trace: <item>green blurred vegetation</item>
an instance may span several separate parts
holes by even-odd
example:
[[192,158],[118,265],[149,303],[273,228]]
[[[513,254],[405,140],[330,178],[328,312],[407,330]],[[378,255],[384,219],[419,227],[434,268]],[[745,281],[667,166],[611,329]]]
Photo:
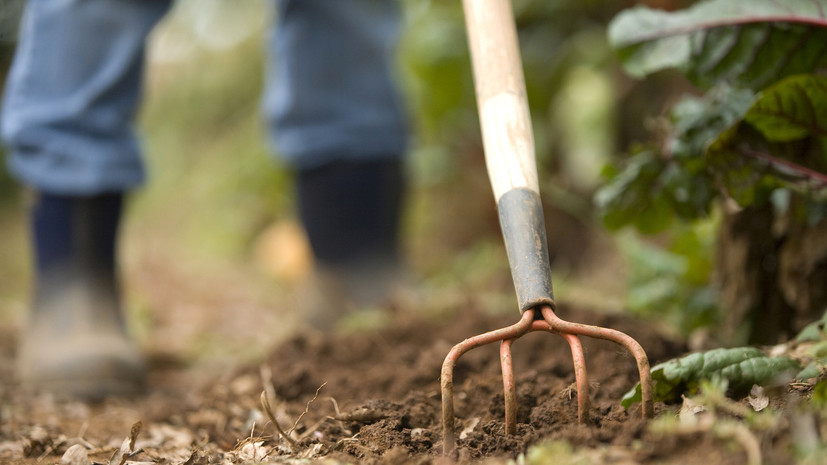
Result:
[[[616,132],[616,105],[619,84],[613,80],[616,66],[605,37],[605,23],[623,4],[604,0],[576,2],[568,0],[534,1],[519,0],[514,2],[529,101],[535,132],[537,157],[542,179],[570,185],[574,180],[594,178],[600,165],[612,154]],[[464,22],[460,2],[406,1],[407,31],[401,47],[401,59],[413,116],[417,129],[417,142],[414,148],[419,178],[427,183],[451,178],[464,168],[455,164],[457,151],[467,150],[467,143],[478,144],[478,124]],[[592,174],[565,170],[566,164],[582,163],[589,158]],[[593,187],[584,182],[582,188]]]
[[667,234],[662,235],[659,243],[647,242],[637,235],[625,232],[618,236],[619,247],[629,263],[629,273],[626,303],[628,309],[640,315],[663,320],[687,334],[694,330],[717,325],[721,319],[717,299],[717,294],[711,282],[715,267],[714,256],[717,222],[711,220],[692,224],[678,224]]
[[193,50],[189,59],[155,64],[151,72],[146,102],[140,117],[140,126],[144,134],[150,182],[146,188],[138,192],[132,210],[136,222],[165,232],[173,242],[179,242],[200,255],[220,260],[237,260],[243,258],[256,233],[275,218],[290,214],[290,183],[287,171],[273,162],[268,149],[258,110],[263,77],[262,44],[259,35],[254,35],[223,51]]
[[[607,32],[627,72],[638,77],[657,76],[669,68],[681,72],[695,87],[667,107],[667,116],[660,119],[649,135],[632,146],[629,158],[617,160],[603,172],[608,181],[595,197],[604,224],[614,231],[629,225],[646,234],[665,233],[667,250],[681,243],[681,230],[725,218],[757,218],[768,214],[775,227],[751,231],[752,236],[744,239],[734,225],[718,231],[719,238],[748,242],[749,259],[742,252],[721,250],[714,267],[704,267],[707,285],[698,286],[699,279],[684,279],[686,286],[670,295],[686,294],[685,307],[692,310],[697,302],[710,302],[712,273],[717,268],[723,293],[748,304],[744,317],[751,342],[774,342],[777,333],[791,335],[793,314],[816,316],[827,302],[820,297],[824,279],[816,278],[820,265],[795,275],[797,281],[810,284],[787,290],[790,285],[772,266],[764,265],[763,272],[748,276],[749,271],[782,255],[789,258],[793,252],[785,246],[817,232],[827,212],[827,78],[819,74],[827,63],[823,50],[827,29],[820,12],[827,3],[796,1],[784,5],[768,0],[756,0],[746,7],[739,0],[707,0],[673,13],[641,6],[621,12],[611,23]],[[704,254],[705,247],[683,247],[679,255],[687,263]],[[805,250],[790,260],[823,264],[824,257]],[[722,302],[730,313],[736,302]],[[806,294],[807,299],[791,298],[790,294]],[[757,319],[774,322],[767,325],[756,323]],[[664,276],[677,274],[666,268]],[[787,21],[776,21],[781,12]]]
[[[673,218],[688,220],[707,217],[716,198],[730,198],[744,208],[768,204],[776,190],[790,189],[816,200],[823,199],[827,184],[827,149],[824,110],[827,106],[827,79],[819,74],[827,63],[822,47],[827,35],[827,23],[821,20],[821,2],[794,2],[782,6],[770,0],[757,0],[741,10],[738,0],[706,0],[688,9],[672,12],[640,7],[622,12],[610,25],[609,35],[628,73],[642,78],[669,69],[679,69],[697,88],[674,105],[655,140],[634,148],[632,156],[621,169],[610,169],[606,173],[611,182],[597,194],[605,224],[614,230],[631,223],[644,233],[660,232],[670,225]],[[789,21],[776,21],[780,11]]]

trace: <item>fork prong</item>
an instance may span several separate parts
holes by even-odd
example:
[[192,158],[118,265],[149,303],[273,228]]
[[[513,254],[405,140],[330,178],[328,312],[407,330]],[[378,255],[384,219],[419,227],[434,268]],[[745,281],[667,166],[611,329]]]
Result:
[[538,331],[548,331],[559,335],[567,341],[570,347],[574,368],[578,402],[578,421],[583,424],[588,422],[588,412],[590,407],[588,378],[586,371],[585,358],[579,335],[609,340],[623,346],[632,353],[636,360],[641,380],[643,411],[644,418],[651,418],[653,414],[653,403],[652,382],[648,359],[640,344],[628,335],[613,329],[564,321],[555,315],[552,306],[543,305],[539,309],[543,320],[534,320],[536,311],[525,311],[519,323],[469,338],[454,346],[446,357],[442,365],[441,378],[444,442],[443,447],[444,455],[452,455],[456,449],[455,424],[453,400],[453,370],[459,358],[468,351],[501,340],[500,355],[503,380],[505,408],[505,430],[507,435],[516,434],[516,391],[511,346],[516,339],[529,332]]
[[573,361],[577,394],[578,398],[578,422],[585,425],[588,421],[588,412],[590,407],[589,394],[589,384],[586,369],[585,358],[580,340],[576,335],[564,333],[559,333],[568,343],[570,347]]
[[449,455],[453,453],[456,447],[456,441],[454,430],[453,385],[453,370],[458,359],[465,353],[475,348],[499,341],[518,338],[531,329],[534,318],[534,311],[525,311],[518,323],[513,325],[469,338],[455,345],[446,357],[443,363],[441,373],[441,383],[443,420],[444,454]]
[[516,390],[511,352],[511,345],[514,339],[502,340],[500,347],[500,358],[502,371],[504,392],[505,414],[505,429],[506,435],[512,435],[516,434],[516,414],[517,410],[516,403]]
[[612,341],[626,348],[635,358],[641,382],[642,402],[642,417],[651,419],[654,415],[653,389],[651,374],[648,358],[644,350],[636,340],[622,332],[613,329],[565,321],[556,316],[551,306],[541,306],[542,315],[553,331],[562,334],[580,335]]

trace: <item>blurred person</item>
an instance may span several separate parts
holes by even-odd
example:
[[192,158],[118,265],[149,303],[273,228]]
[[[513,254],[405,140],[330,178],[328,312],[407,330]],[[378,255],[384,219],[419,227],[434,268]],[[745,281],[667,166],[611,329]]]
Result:
[[[22,20],[17,52],[7,81],[2,109],[2,136],[9,149],[7,165],[12,175],[36,193],[30,215],[35,285],[30,314],[21,336],[18,364],[20,381],[32,387],[88,399],[133,393],[144,388],[145,366],[139,351],[127,334],[118,286],[117,237],[125,194],[143,184],[145,175],[133,121],[140,99],[147,35],[171,7],[168,0],[28,0]],[[392,63],[400,25],[399,6],[395,0],[276,0],[278,24],[267,37],[269,69],[263,106],[268,132],[284,162],[295,171],[299,213],[317,263],[315,294],[302,309],[307,324],[328,329],[339,317],[340,307],[378,304],[400,267],[398,232],[403,184],[402,159],[408,140],[402,103],[392,78]]]

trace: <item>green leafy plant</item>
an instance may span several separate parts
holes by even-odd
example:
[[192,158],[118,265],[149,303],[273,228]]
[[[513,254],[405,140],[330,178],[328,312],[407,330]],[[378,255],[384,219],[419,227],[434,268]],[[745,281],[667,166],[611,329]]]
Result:
[[624,167],[606,171],[610,182],[596,196],[605,225],[613,230],[631,224],[646,233],[658,232],[669,226],[673,216],[689,220],[708,215],[713,201],[724,192],[743,206],[768,202],[774,190],[786,188],[808,193],[817,199],[823,197],[827,183],[827,77],[817,74],[827,67],[827,0],[752,1],[710,0],[678,12],[665,12],[640,6],[620,13],[609,26],[609,37],[627,71],[638,78],[669,68],[680,70],[704,95],[687,97],[675,105],[669,115],[669,129],[663,141],[638,147]]
[[[769,382],[796,380],[808,381],[827,373],[827,311],[822,318],[804,328],[793,342],[783,346],[785,355],[770,356],[756,347],[722,348],[694,353],[656,365],[652,369],[655,400],[670,403],[679,402],[684,395],[695,395],[704,383],[710,381],[727,385],[727,393],[735,397],[746,395],[753,385],[762,385]],[[639,384],[624,396],[621,404],[627,408],[642,398]],[[816,403],[824,401],[824,379],[814,384],[813,399]]]
[[824,41],[827,37],[827,18],[824,13],[824,2],[820,0],[787,0],[780,2],[769,0],[753,0],[749,2],[734,0],[707,0],[679,12],[666,12],[640,6],[623,12],[614,19],[609,29],[609,38],[616,48],[627,70],[633,75],[641,76],[670,67],[678,68],[700,88],[709,88],[721,82],[727,82],[741,88],[761,89],[790,75],[809,72],[827,65],[827,57],[824,53]]
[[[668,403],[678,402],[684,394],[696,394],[702,382],[708,380],[720,380],[727,383],[729,393],[735,396],[745,395],[755,383],[759,385],[783,376],[791,377],[800,367],[796,361],[787,357],[769,357],[758,348],[750,347],[724,348],[690,354],[652,367],[655,400]],[[622,405],[627,408],[642,398],[639,384],[623,397]]]
[[[604,169],[606,184],[595,194],[595,202],[605,227],[614,231],[631,225],[644,234],[661,233],[676,225],[719,219],[718,244],[743,244],[739,251],[719,249],[714,273],[708,273],[706,286],[696,286],[696,293],[717,292],[719,305],[732,316],[725,320],[727,341],[768,343],[795,334],[792,312],[812,318],[826,302],[813,297],[821,280],[814,277],[827,263],[827,258],[817,251],[792,253],[796,242],[817,233],[827,217],[827,51],[827,0],[753,0],[705,0],[683,10],[663,11],[641,6],[622,11],[609,25],[608,37],[627,72],[636,77],[650,77],[665,71],[682,74],[695,89],[672,104],[653,125],[650,138],[631,147],[629,156]],[[790,281],[790,264],[797,260],[820,264],[797,278],[795,291]],[[770,263],[783,255],[785,269]],[[670,235],[658,242],[669,245]],[[793,295],[806,295],[806,299],[793,299]],[[771,262],[760,264],[761,256]]]
[[[823,374],[827,374],[827,311],[821,319],[810,324],[803,329],[796,338],[795,341],[805,347],[801,354],[806,358],[807,365],[804,368],[796,377],[799,379],[808,379],[817,378]],[[819,399],[819,395],[827,393],[824,389],[824,379],[816,385],[814,392],[814,399]],[[827,401],[827,398],[822,399]]]

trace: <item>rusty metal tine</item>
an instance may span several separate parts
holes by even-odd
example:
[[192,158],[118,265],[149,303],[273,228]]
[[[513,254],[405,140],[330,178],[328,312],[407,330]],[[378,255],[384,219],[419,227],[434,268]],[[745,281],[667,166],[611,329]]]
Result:
[[654,414],[653,389],[649,361],[643,349],[638,342],[626,334],[616,330],[595,326],[570,322],[563,320],[556,316],[551,306],[545,305],[541,307],[542,315],[554,331],[563,334],[580,335],[609,340],[625,347],[635,357],[641,382],[642,402],[642,414],[644,418],[652,418]]
[[639,343],[624,333],[613,329],[570,322],[561,319],[554,314],[553,306],[543,305],[540,310],[544,320],[534,320],[535,312],[525,310],[519,322],[513,325],[469,338],[454,346],[446,357],[442,365],[441,378],[444,440],[443,450],[445,455],[451,455],[456,449],[456,440],[454,430],[455,423],[453,401],[453,370],[459,358],[468,351],[501,340],[500,357],[503,380],[505,407],[505,430],[507,435],[516,434],[516,390],[511,349],[514,340],[529,332],[538,331],[548,331],[559,335],[567,341],[570,347],[573,361],[578,399],[578,421],[585,424],[588,420],[589,403],[589,387],[584,354],[579,335],[587,336],[612,341],[626,348],[635,358],[640,376],[642,389],[643,418],[650,418],[654,416],[652,381],[648,358]]
[[504,392],[505,414],[505,429],[506,435],[512,435],[516,434],[516,414],[517,410],[516,403],[516,390],[511,352],[511,345],[514,339],[506,339],[501,342],[500,349],[500,358],[502,370]]
[[456,439],[454,433],[453,383],[453,369],[458,359],[465,353],[475,348],[501,340],[517,338],[531,329],[535,312],[525,311],[519,322],[513,325],[469,338],[454,346],[444,360],[441,372],[441,383],[443,418],[444,440],[444,454],[449,455],[456,449]]
[[[573,358],[578,396],[578,419],[580,423],[586,423],[589,406],[588,395],[588,381],[586,373],[585,359],[579,339],[576,335],[561,334],[551,329],[547,321],[541,320],[535,320],[526,332],[542,331],[555,333],[566,339],[570,346]],[[507,435],[516,433],[516,385],[514,381],[513,364],[511,353],[511,346],[515,339],[502,340],[500,348],[500,356],[503,380],[505,409],[505,430]]]
[[578,419],[579,423],[584,424],[588,422],[588,412],[590,407],[589,394],[589,386],[583,349],[578,336],[566,333],[557,333],[567,341],[570,346],[573,362],[578,400]]

